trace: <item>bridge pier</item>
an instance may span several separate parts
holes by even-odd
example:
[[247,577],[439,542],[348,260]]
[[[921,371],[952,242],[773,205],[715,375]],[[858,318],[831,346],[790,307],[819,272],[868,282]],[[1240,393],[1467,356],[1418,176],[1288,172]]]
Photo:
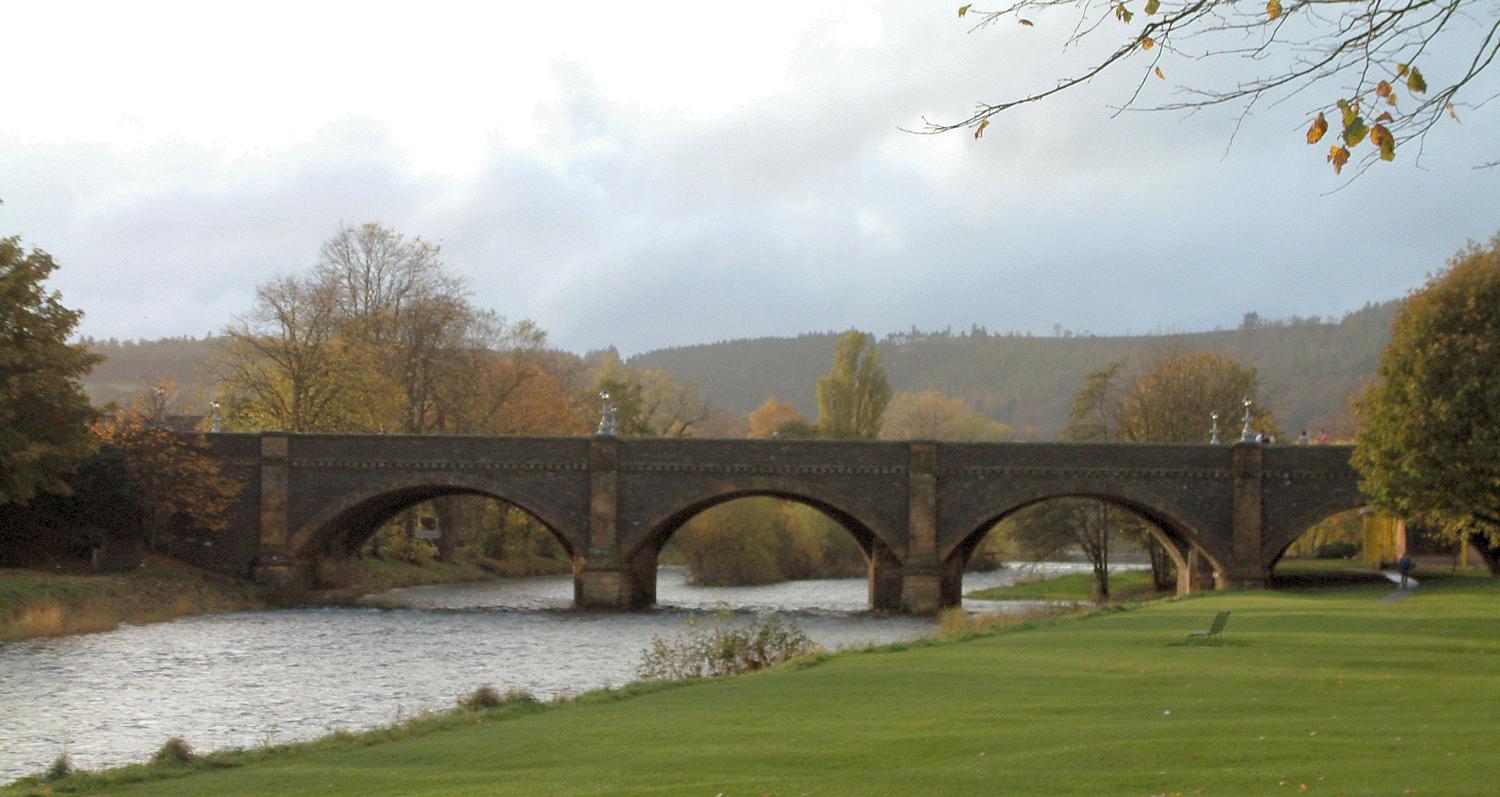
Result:
[[1260,589],[1267,585],[1270,565],[1263,561],[1262,544],[1264,536],[1264,460],[1265,450],[1263,446],[1253,443],[1238,443],[1232,449],[1232,466],[1231,556],[1226,569],[1215,574],[1216,586],[1220,589]]
[[[908,476],[907,561],[901,572],[901,581],[899,610],[911,614],[934,614],[946,606],[955,604],[958,587],[937,560],[938,515],[937,510],[938,483],[937,466],[937,444],[930,442],[911,442],[909,450]],[[871,601],[874,608],[886,608]]]

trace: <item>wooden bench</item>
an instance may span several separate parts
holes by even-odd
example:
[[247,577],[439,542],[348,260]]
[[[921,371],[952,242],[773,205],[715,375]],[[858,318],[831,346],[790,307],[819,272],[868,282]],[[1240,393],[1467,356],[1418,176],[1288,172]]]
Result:
[[1217,644],[1230,616],[1230,610],[1223,610],[1216,615],[1209,629],[1190,632],[1187,640],[1188,644]]

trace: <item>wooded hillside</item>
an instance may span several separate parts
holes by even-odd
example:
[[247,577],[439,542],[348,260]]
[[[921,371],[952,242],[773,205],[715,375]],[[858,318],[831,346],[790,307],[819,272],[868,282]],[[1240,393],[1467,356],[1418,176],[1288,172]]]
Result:
[[[1119,358],[1147,358],[1164,351],[1209,349],[1257,367],[1282,426],[1291,432],[1324,428],[1337,437],[1349,431],[1348,397],[1373,375],[1399,301],[1368,306],[1332,324],[1308,318],[1266,322],[1249,313],[1238,329],[1187,334],[1119,337],[1071,336],[1044,337],[991,333],[979,326],[962,333],[911,331],[886,335],[879,343],[891,387],[899,392],[936,388],[963,399],[988,416],[1012,426],[1024,440],[1051,439],[1064,422],[1070,401],[1089,371]],[[810,417],[816,417],[815,380],[829,369],[838,331],[783,338],[760,338],[664,349],[630,358],[629,365],[667,371],[683,382],[700,386],[703,395],[717,406],[738,415],[749,412],[771,395],[785,400]],[[89,341],[93,350],[107,357],[84,382],[95,405],[124,400],[156,379],[177,380],[185,397],[200,394],[212,378],[204,372],[216,339],[173,338],[156,341]]]
[[[1373,375],[1399,301],[1368,306],[1333,324],[1311,319],[1266,322],[1249,313],[1238,329],[1175,335],[1117,337],[996,335],[976,326],[966,333],[892,333],[879,342],[891,387],[899,392],[936,388],[963,399],[988,416],[1012,426],[1023,439],[1050,439],[1066,420],[1068,405],[1089,371],[1119,358],[1147,358],[1164,351],[1209,349],[1257,367],[1282,426],[1291,431],[1323,428],[1340,437],[1349,427],[1348,397]],[[631,358],[630,365],[666,370],[684,382],[699,384],[706,398],[728,411],[745,414],[773,394],[815,418],[815,379],[827,371],[839,333],[831,332],[787,338],[761,338],[658,350]]]

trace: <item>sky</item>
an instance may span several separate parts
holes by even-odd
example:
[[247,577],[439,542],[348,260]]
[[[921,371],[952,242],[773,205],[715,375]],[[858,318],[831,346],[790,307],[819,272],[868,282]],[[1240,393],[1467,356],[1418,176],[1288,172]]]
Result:
[[[1238,129],[1233,108],[1195,114],[1114,113],[1150,62],[998,118],[980,140],[962,131],[931,137],[902,130],[965,116],[974,106],[1050,85],[1094,52],[1059,45],[1064,19],[971,32],[951,2],[612,3],[11,3],[0,6],[0,28],[7,32],[0,92],[0,232],[50,252],[61,266],[50,284],[84,315],[79,332],[97,338],[204,337],[250,310],[258,283],[312,268],[320,245],[342,226],[374,222],[434,243],[480,306],[540,324],[554,346],[579,353],[615,345],[623,354],[719,340],[858,328],[874,332],[983,325],[993,332],[1161,333],[1235,327],[1245,313],[1333,317],[1410,292],[1469,240],[1486,240],[1500,229],[1500,170],[1474,168],[1495,159],[1500,102],[1469,110],[1427,138],[1347,184],[1301,136],[1320,99],[1309,95],[1252,113]],[[1207,63],[1175,55],[1161,61],[1168,79],[1146,81],[1146,99],[1173,100],[1184,87],[1226,77]]]

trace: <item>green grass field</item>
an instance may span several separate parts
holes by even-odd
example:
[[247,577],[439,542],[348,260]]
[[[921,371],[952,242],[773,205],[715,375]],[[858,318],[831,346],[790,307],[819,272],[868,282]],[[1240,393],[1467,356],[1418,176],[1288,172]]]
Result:
[[[1432,578],[1403,601],[1382,601],[1392,590],[1379,585],[1269,592],[1229,592],[1097,612],[1008,633],[837,655],[744,677],[581,700],[557,706],[442,716],[411,729],[217,757],[175,770],[143,767],[53,783],[54,791],[138,795],[528,795],[551,794],[755,795],[1068,794],[1091,795],[1494,794],[1500,742],[1500,582],[1485,578]],[[1233,611],[1222,645],[1189,647],[1183,640],[1224,608]]]

